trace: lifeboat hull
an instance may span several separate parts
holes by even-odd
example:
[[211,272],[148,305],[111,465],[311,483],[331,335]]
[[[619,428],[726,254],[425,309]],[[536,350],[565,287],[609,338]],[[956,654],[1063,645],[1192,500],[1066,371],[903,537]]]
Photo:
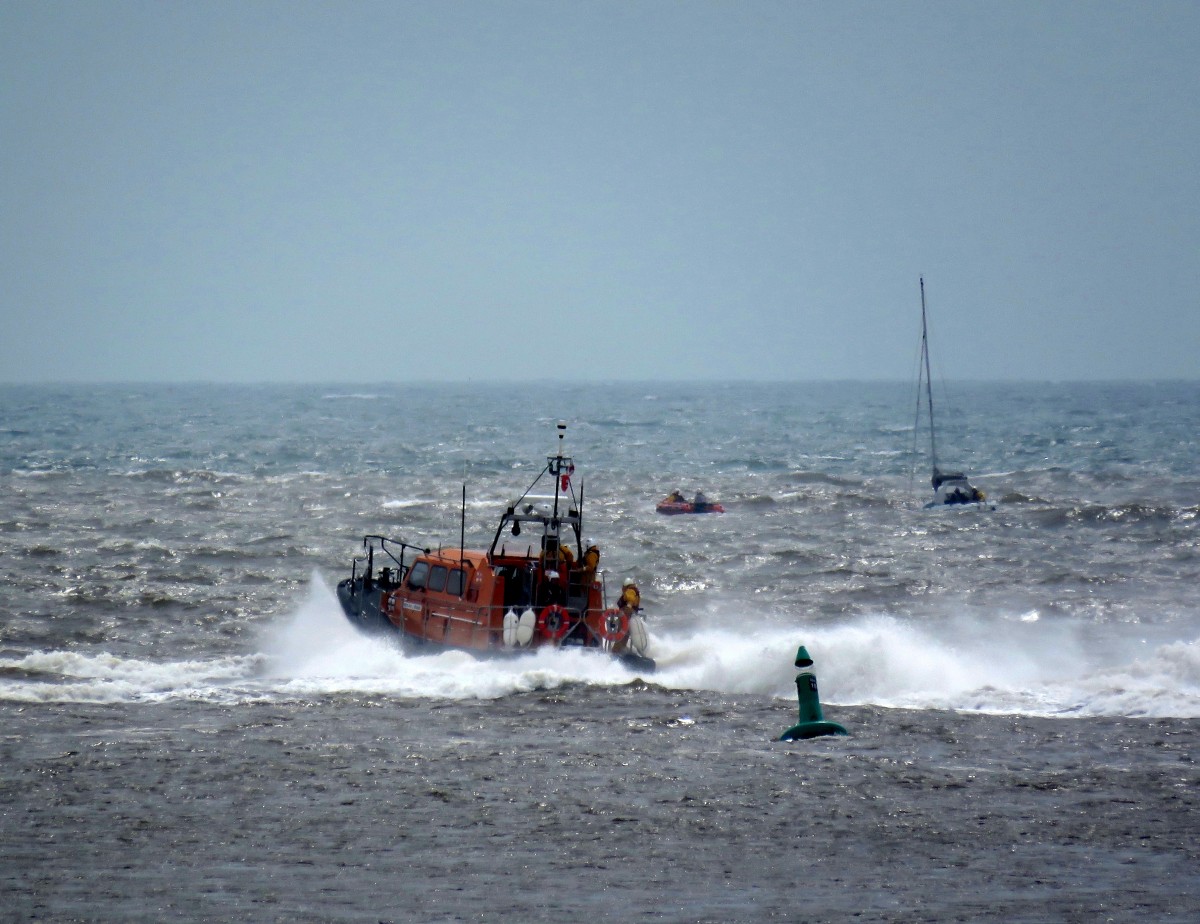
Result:
[[452,649],[466,651],[478,657],[518,657],[536,652],[544,647],[557,647],[569,650],[577,649],[611,657],[632,671],[643,673],[654,673],[657,664],[653,659],[629,650],[616,650],[597,636],[590,645],[591,633],[584,631],[558,642],[536,631],[529,644],[506,643],[503,625],[497,634],[489,628],[481,626],[481,631],[471,632],[475,645],[470,637],[457,643],[406,630],[403,625],[397,625],[388,614],[394,609],[387,591],[372,581],[360,577],[342,580],[337,586],[337,596],[344,614],[354,627],[367,635],[384,635],[398,639],[408,651],[415,653],[441,649]]
[[[348,620],[365,633],[397,635],[408,649],[450,648],[487,656],[521,655],[548,647],[582,650],[611,657],[635,671],[653,672],[656,663],[644,654],[644,622],[639,615],[635,620],[643,629],[639,639],[628,618],[609,618],[618,611],[604,608],[602,586],[596,576],[565,558],[549,569],[541,556],[465,550],[419,552],[399,568],[368,569],[338,583],[337,598]],[[389,540],[375,540],[373,550],[392,550]]]

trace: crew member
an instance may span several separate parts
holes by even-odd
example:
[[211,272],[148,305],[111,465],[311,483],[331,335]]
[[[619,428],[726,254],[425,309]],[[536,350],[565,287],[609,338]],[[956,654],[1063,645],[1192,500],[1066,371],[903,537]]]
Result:
[[[626,578],[623,582],[623,588],[618,603],[619,608],[626,618],[631,622],[640,608],[640,592],[633,578]],[[628,649],[631,632],[626,632],[624,636],[615,642],[612,647],[613,653],[620,654]]]
[[600,558],[600,552],[598,548],[595,544],[589,544],[582,558],[583,577],[585,587],[590,587],[594,581]]
[[623,588],[618,605],[626,614],[630,619],[640,608],[640,592],[633,578],[626,578],[623,582]]
[[540,556],[540,561],[544,568],[561,569],[568,572],[574,565],[574,555],[568,544],[559,544],[555,542],[549,552],[543,550]]

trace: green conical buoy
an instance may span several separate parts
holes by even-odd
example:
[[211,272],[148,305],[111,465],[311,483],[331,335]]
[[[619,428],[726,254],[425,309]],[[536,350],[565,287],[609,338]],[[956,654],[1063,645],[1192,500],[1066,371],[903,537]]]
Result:
[[[818,688],[815,673],[804,671],[796,676],[799,714],[797,723],[782,734],[780,740],[789,740],[804,739],[827,735],[848,735],[847,730],[839,724],[824,719],[819,699]],[[804,668],[812,666],[813,662],[804,646],[800,646],[797,652],[795,663],[797,667]]]

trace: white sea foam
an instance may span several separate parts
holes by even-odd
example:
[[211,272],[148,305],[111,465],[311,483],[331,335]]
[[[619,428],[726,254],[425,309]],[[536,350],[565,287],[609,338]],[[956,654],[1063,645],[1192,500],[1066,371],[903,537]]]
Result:
[[[658,660],[658,671],[648,680],[670,689],[705,690],[788,699],[795,697],[793,655],[802,643],[813,659],[824,703],[1044,715],[1092,716],[1105,715],[1200,717],[1200,640],[1147,641],[1136,626],[1094,640],[1084,628],[1013,616],[968,619],[925,625],[883,614],[799,629],[743,617],[736,631],[708,616],[703,626],[666,628],[653,633],[650,654]],[[263,628],[256,651],[239,657],[189,661],[123,659],[105,652],[53,651],[0,660],[0,699],[23,702],[106,702],[193,699],[224,702],[350,694],[412,698],[487,699],[576,683],[603,686],[627,684],[634,675],[618,662],[579,650],[544,651],[522,657],[487,659],[456,651],[409,654],[392,637],[363,635],[344,618],[331,588],[314,572],[305,599],[285,617]]]
[[[793,656],[797,645],[804,644],[814,660],[822,698],[829,703],[1048,715],[1132,715],[1200,717],[1200,641],[1145,644],[1131,627],[1128,639],[1107,638],[1089,647],[1084,631],[1022,619],[964,620],[931,628],[883,614],[800,630],[769,624],[742,624],[737,631],[714,624],[692,630],[665,630],[652,636],[651,654],[659,663],[652,682],[671,689],[699,689],[787,699],[795,696]],[[315,576],[310,598],[287,623],[276,626],[268,660],[281,689],[311,695],[348,691],[410,697],[491,699],[536,689],[552,689],[567,683],[616,685],[628,682],[632,674],[618,663],[577,650],[549,651],[514,659],[478,659],[461,652],[408,655],[390,640],[363,636],[346,623],[331,592]]]
[[[785,639],[805,644],[814,660],[822,698],[830,702],[1041,715],[1122,715],[1200,717],[1200,641],[1148,642],[1134,625],[1124,633],[1106,633],[1103,639],[1092,640],[1084,627],[1000,619],[966,620],[933,628],[886,616],[872,616],[800,632],[785,629],[771,643],[771,651],[785,650]],[[749,691],[781,696],[774,672],[763,672],[760,689]]]
[[0,658],[0,700],[30,703],[86,702],[105,703],[189,698],[230,700],[229,685],[252,677],[259,659],[256,655],[208,660],[158,662],[140,659],[121,658],[103,651],[92,654],[69,651],[34,652],[16,659]]

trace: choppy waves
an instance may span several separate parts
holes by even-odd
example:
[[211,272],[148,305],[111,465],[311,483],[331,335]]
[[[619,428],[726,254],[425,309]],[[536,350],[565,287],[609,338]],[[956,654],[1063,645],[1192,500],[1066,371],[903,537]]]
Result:
[[[345,572],[365,533],[389,533],[423,545],[458,544],[461,515],[469,545],[490,542],[497,510],[530,483],[552,442],[556,418],[570,420],[568,444],[587,490],[587,538],[600,542],[610,587],[631,574],[641,585],[662,670],[651,681],[667,687],[792,698],[791,654],[801,641],[817,654],[823,696],[834,703],[1064,715],[1198,715],[1196,649],[1200,623],[1194,589],[1200,582],[1200,466],[1192,443],[1200,429],[1200,390],[1193,386],[1043,389],[981,386],[972,392],[971,427],[952,420],[943,444],[998,504],[996,510],[920,510],[928,490],[926,459],[907,450],[908,399],[892,386],[737,386],[583,388],[555,387],[551,407],[531,418],[527,392],[465,385],[450,389],[224,388],[24,390],[0,424],[12,437],[0,450],[0,576],[7,590],[0,627],[0,697],[21,703],[191,698],[230,701],[333,695],[484,698],[572,684],[621,685],[632,679],[620,666],[566,652],[510,661],[479,661],[457,653],[417,657],[350,632],[325,586]],[[704,517],[657,517],[654,502],[672,489],[704,491],[728,512]]]
[[[1153,641],[1135,629],[1108,632],[1097,640],[1083,627],[1048,623],[1032,613],[996,620],[964,619],[932,629],[893,616],[879,615],[805,629],[766,624],[737,629],[710,622],[691,630],[677,627],[656,633],[652,645],[660,669],[642,680],[671,689],[759,695],[786,700],[795,696],[791,655],[803,643],[813,657],[823,700],[830,705],[861,705],[1055,716],[1200,717],[1200,640]],[[0,699],[24,703],[196,701],[231,703],[299,700],[337,695],[433,699],[497,699],[512,694],[577,685],[622,687],[636,678],[617,662],[578,651],[549,652],[506,659],[478,659],[464,653],[407,654],[393,639],[363,636],[344,619],[329,587],[315,575],[305,600],[292,612],[263,628],[253,654],[183,661],[122,658],[105,652],[49,651],[0,658]]]

